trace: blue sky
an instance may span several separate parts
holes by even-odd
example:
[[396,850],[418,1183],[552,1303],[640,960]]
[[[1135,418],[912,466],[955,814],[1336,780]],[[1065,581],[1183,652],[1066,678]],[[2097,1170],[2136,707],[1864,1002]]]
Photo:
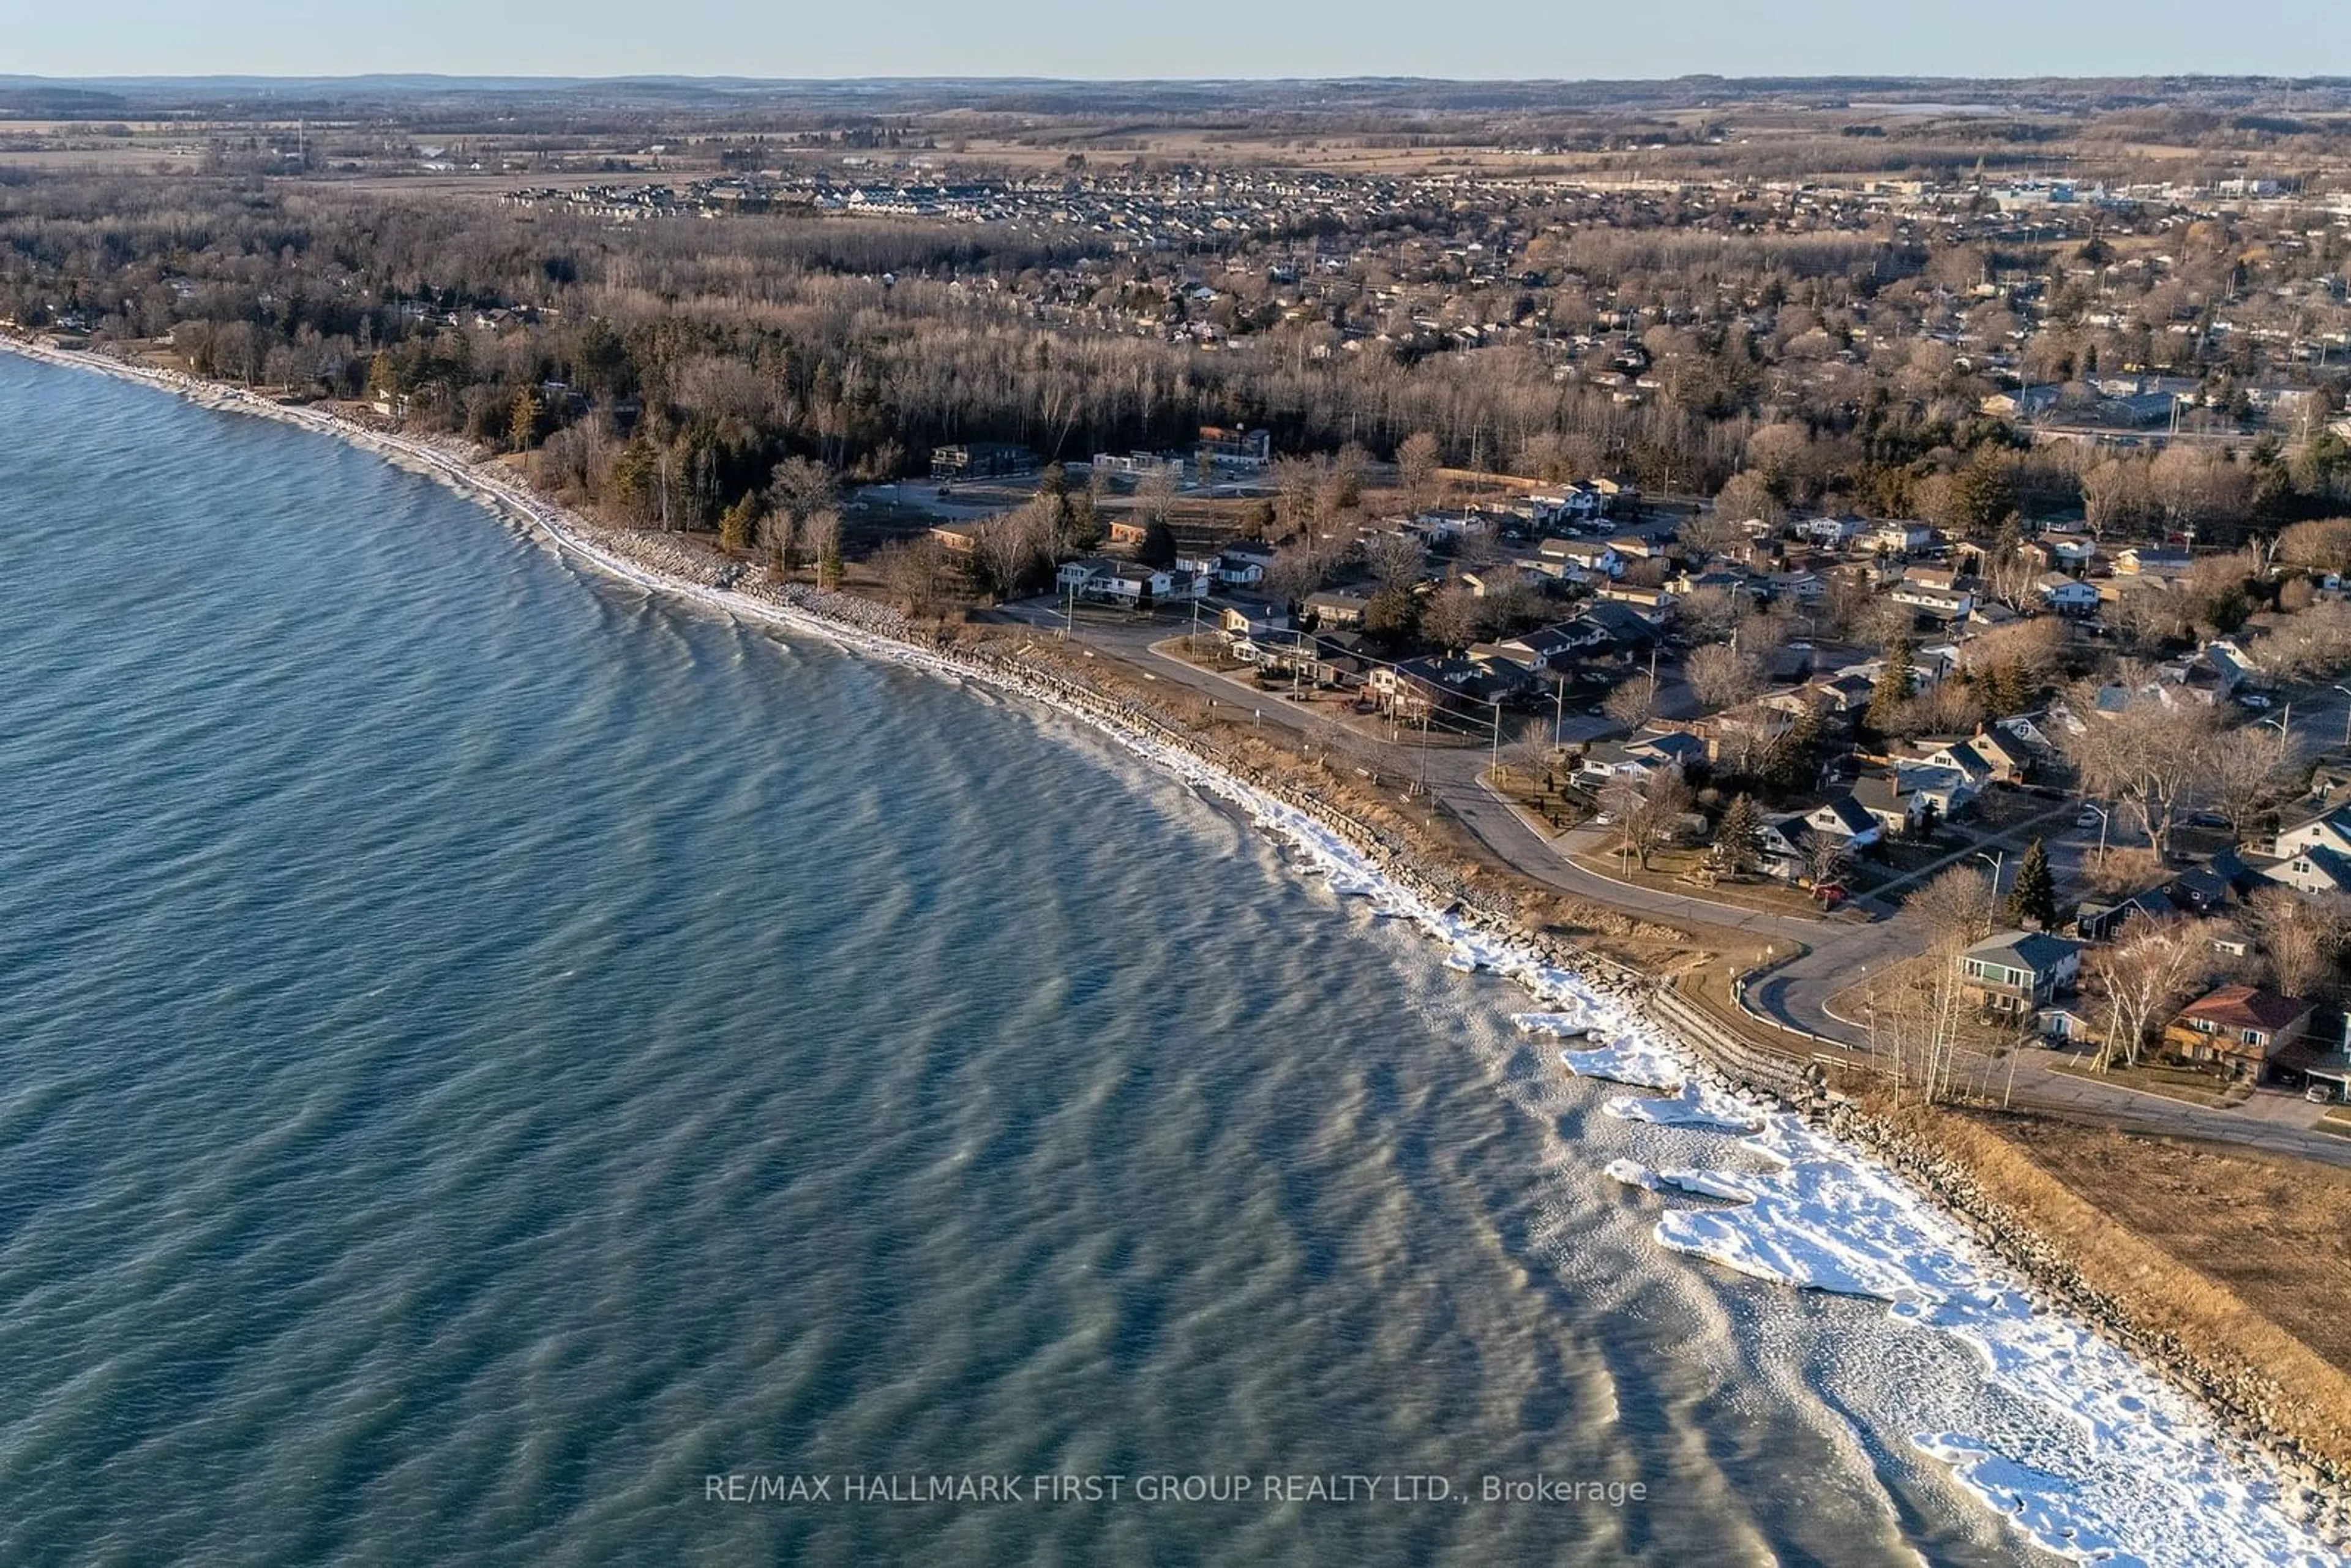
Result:
[[47,0],[21,7],[0,32],[0,71],[50,75],[450,73],[514,75],[720,74],[772,77],[911,75],[1110,78],[1411,75],[1489,78],[1856,74],[2118,75],[2167,72],[2351,75],[2351,31],[2342,0],[2268,0],[2235,6],[2173,0],[1990,0],[1925,5],[1918,0],[1193,0],[1144,6],[1129,0],[626,0],[519,5],[469,0],[415,0],[366,8],[301,0]]

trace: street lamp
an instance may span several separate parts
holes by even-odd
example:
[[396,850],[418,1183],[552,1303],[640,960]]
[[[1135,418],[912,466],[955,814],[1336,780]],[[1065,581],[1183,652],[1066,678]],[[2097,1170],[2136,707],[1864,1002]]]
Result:
[[[2345,727],[2345,746],[2347,750],[2351,750],[2351,706],[2346,706]],[[2351,697],[2351,687],[2337,684],[2332,688]]]
[[2109,820],[2108,810],[2085,800],[2083,805],[2085,810],[2095,812],[2100,820],[2101,829],[2098,853],[2102,865],[2105,857]]
[[2004,864],[2004,851],[1990,852],[1977,852],[1973,858],[1987,860],[1993,866],[1993,875],[1991,890],[1995,896],[1999,894],[2001,880]]

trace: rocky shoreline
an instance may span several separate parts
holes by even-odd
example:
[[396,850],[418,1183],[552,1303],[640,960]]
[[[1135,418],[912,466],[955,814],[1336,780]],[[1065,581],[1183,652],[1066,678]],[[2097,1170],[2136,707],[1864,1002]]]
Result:
[[1980,1244],[2018,1275],[2034,1294],[2036,1306],[2082,1321],[2137,1357],[2209,1411],[2222,1436],[2263,1458],[2299,1495],[2297,1517],[2337,1548],[2351,1541],[2351,1468],[2306,1446],[2282,1417],[2286,1394],[2273,1380],[2245,1369],[2222,1368],[2176,1334],[2147,1328],[2131,1302],[2090,1282],[2076,1264],[2016,1212],[1989,1193],[1971,1167],[1896,1124],[1839,1097],[1824,1100],[1818,1122],[1832,1136],[1863,1149],[1930,1197]]
[[[674,537],[604,528],[553,506],[452,444],[393,435],[317,409],[280,405],[241,390],[78,352],[0,338],[0,345],[52,363],[104,371],[170,389],[207,405],[264,414],[332,434],[429,473],[539,533],[555,547],[611,575],[726,612],[792,626],[892,660],[1039,701],[1138,747],[1175,750],[1230,782],[1233,799],[1261,798],[1290,809],[1345,842],[1405,894],[1499,940],[1532,952],[1651,1019],[1691,1051],[1713,1079],[1789,1103],[1786,1081],[1764,1082],[1656,1012],[1657,982],[1599,953],[1531,929],[1515,910],[1419,849],[1134,700],[1097,689],[1007,648],[953,640],[865,597],[773,580]],[[2048,1307],[2087,1324],[2136,1356],[2211,1413],[2220,1432],[2265,1458],[2300,1496],[2296,1513],[2335,1544],[2351,1536],[2351,1471],[2306,1448],[2275,1421],[2281,1391],[2266,1378],[2221,1371],[2171,1335],[2145,1332],[2125,1301],[2091,1285],[2060,1250],[1985,1191],[1968,1167],[1887,1121],[1817,1088],[1816,1074],[1795,1105],[1839,1141],[1866,1153],[1931,1197],[1991,1254],[2015,1271]]]

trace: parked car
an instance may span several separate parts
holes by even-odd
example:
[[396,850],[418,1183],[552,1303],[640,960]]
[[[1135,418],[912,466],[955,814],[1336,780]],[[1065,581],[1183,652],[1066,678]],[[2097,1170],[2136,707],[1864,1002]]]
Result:
[[2238,696],[2237,700],[2241,706],[2252,710],[2265,710],[2273,706],[2271,698],[2257,693],[2247,693]]
[[2104,820],[2103,814],[2095,809],[2085,806],[2077,814],[2074,823],[2076,827],[2085,829],[2100,825]]
[[2315,1103],[2333,1103],[2335,1098],[2335,1090],[2333,1085],[2324,1082],[2314,1082],[2307,1087],[2304,1092],[2305,1101]]

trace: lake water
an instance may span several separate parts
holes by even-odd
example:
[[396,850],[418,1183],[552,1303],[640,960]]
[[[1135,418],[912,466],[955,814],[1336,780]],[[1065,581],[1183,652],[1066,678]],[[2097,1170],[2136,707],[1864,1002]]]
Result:
[[[1598,1174],[1617,1155],[1672,1162],[1722,1138],[1621,1123],[1505,1019],[1523,999],[1298,876],[1245,824],[1067,722],[924,677],[685,612],[585,574],[451,493],[326,439],[0,355],[0,1562],[47,1563],[1259,1562],[1644,1563],[2014,1562],[2018,1541],[1908,1445],[1912,1432],[1964,1427],[1987,1395],[1965,1351],[1863,1301],[1784,1291],[1657,1249],[1655,1199]],[[850,1478],[1023,1477],[1012,1499],[901,1502],[853,1497]],[[1541,1477],[1603,1495],[1488,1501],[1485,1480]],[[1123,1476],[1118,1496],[1040,1498],[1040,1475]],[[1164,1499],[1155,1477],[1211,1477],[1232,1500]],[[1269,1501],[1270,1476],[1340,1479]],[[821,1475],[828,1500],[760,1494]]]

